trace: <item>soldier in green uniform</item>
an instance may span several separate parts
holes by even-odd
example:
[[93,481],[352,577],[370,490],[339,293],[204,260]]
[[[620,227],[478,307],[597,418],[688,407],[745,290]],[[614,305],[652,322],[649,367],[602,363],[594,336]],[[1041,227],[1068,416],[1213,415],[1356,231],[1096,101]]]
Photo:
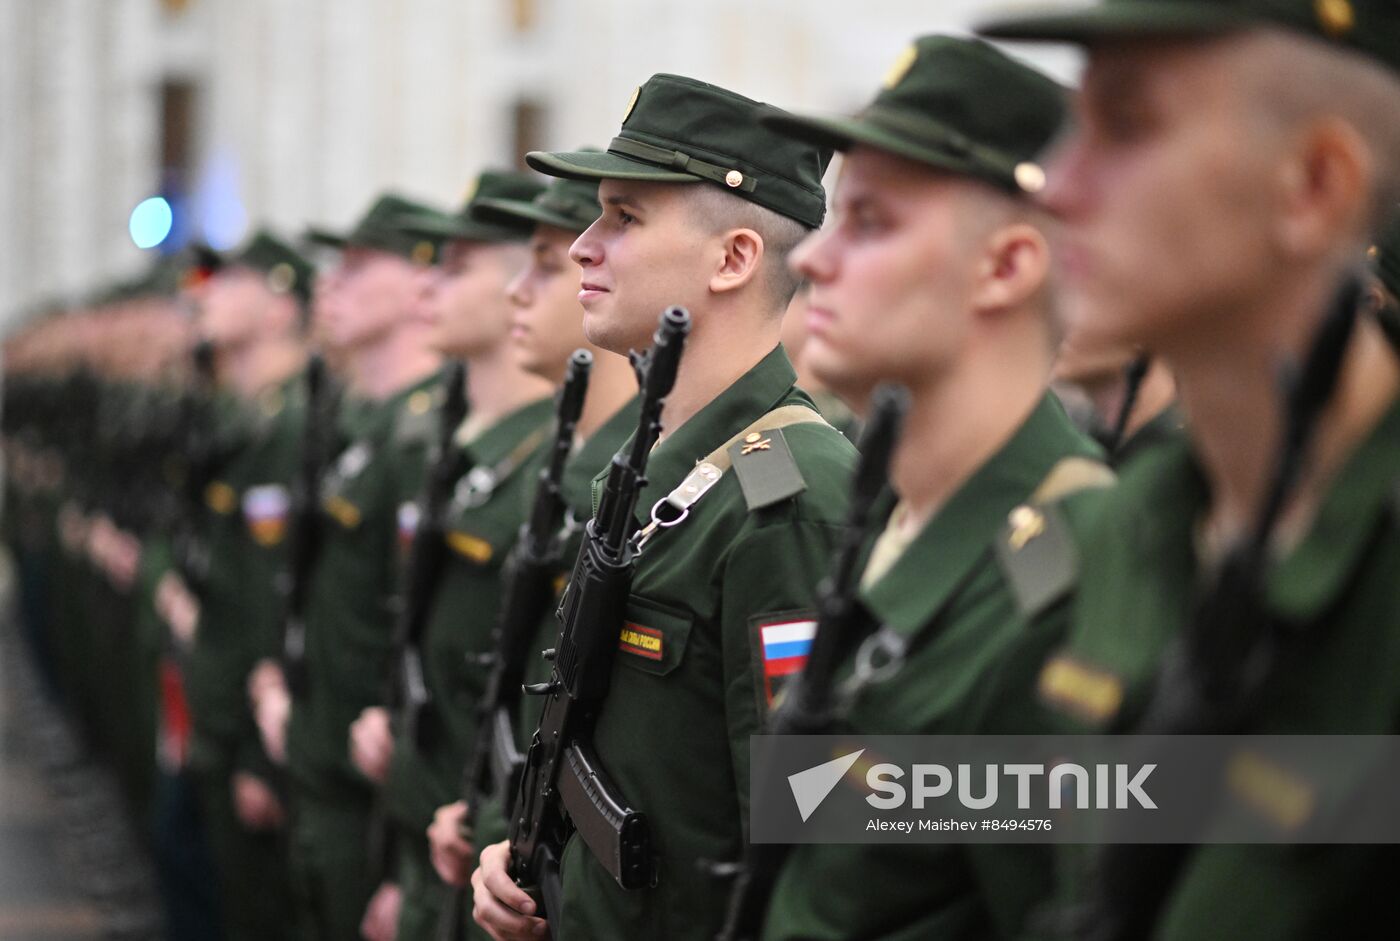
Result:
[[373,789],[346,754],[350,727],[363,708],[380,701],[389,667],[393,618],[392,603],[398,584],[398,510],[420,487],[425,454],[434,430],[433,410],[440,360],[429,344],[431,326],[420,307],[437,244],[403,228],[404,217],[427,208],[391,194],[378,199],[347,235],[315,234],[343,249],[339,265],[318,287],[317,317],[346,367],[348,392],[335,429],[344,443],[320,482],[321,545],[312,570],[306,616],[305,686],[291,690],[265,665],[253,687],[263,745],[273,759],[285,758],[292,785],[291,855],[299,919],[308,938],[339,939],[356,937],[374,888],[367,846]]
[[[1069,729],[1128,731],[1140,728],[1150,704],[1198,697],[1187,686],[1210,683],[1215,699],[1185,712],[1193,720],[1152,730],[1295,734],[1394,733],[1400,714],[1400,598],[1394,589],[1400,549],[1393,494],[1400,471],[1400,367],[1377,322],[1361,317],[1340,350],[1339,385],[1321,412],[1302,476],[1283,495],[1280,514],[1262,536],[1268,547],[1253,611],[1211,629],[1237,632],[1210,652],[1192,606],[1245,539],[1259,539],[1260,511],[1281,461],[1285,408],[1278,381],[1280,364],[1301,363],[1321,322],[1336,323],[1340,284],[1358,273],[1400,190],[1400,7],[1386,0],[1239,0],[1235,3],[1118,1],[1093,8],[1008,18],[985,27],[994,36],[1077,41],[1087,46],[1088,64],[1074,130],[1051,165],[1044,200],[1065,224],[1064,285],[1068,306],[1107,341],[1143,344],[1164,357],[1176,374],[1190,439],[1159,448],[1129,469],[1083,549],[1084,578],[1071,637],[1039,675],[1040,694]],[[1104,937],[1293,939],[1374,934],[1395,915],[1388,848],[1351,845],[1210,845],[1184,849],[1170,865],[1141,880],[1143,849],[1118,848],[1097,874],[1066,869],[1070,897],[1095,900],[1092,928]],[[1320,782],[1267,762],[1223,786],[1220,801],[1287,833],[1313,822],[1313,814],[1279,815],[1271,793],[1312,794],[1311,809],[1345,799],[1351,781]],[[1264,670],[1241,669],[1263,643],[1276,645]]]
[[[667,519],[645,535],[607,698],[597,720],[595,744],[608,775],[651,822],[658,881],[655,888],[624,892],[578,838],[570,840],[562,858],[563,906],[554,930],[564,937],[710,938],[719,926],[727,885],[701,868],[704,862],[739,858],[747,815],[748,737],[760,728],[772,693],[761,660],[763,629],[812,621],[815,589],[840,524],[854,449],[794,386],[794,372],[779,343],[782,316],[798,283],[785,264],[786,253],[823,219],[826,198],[820,182],[830,151],[785,139],[760,123],[774,108],[692,79],[662,73],[637,90],[606,153],[530,153],[526,162],[556,177],[600,180],[601,216],[574,242],[570,255],[580,267],[585,334],[599,347],[619,353],[647,347],[661,311],[674,303],[688,308],[694,321],[675,387],[663,412],[664,435],[652,454],[637,514],[646,523],[654,506]],[[505,868],[506,845],[485,848],[473,879],[476,920],[498,937],[520,937],[539,927],[532,902],[513,884]],[[672,493],[690,509],[682,519],[666,511]]]
[[[808,361],[818,376],[848,397],[859,398],[881,380],[897,381],[911,392],[908,415],[890,467],[889,525],[869,546],[859,599],[878,626],[852,656],[851,683],[842,692],[838,731],[874,734],[999,734],[1040,732],[1033,680],[1046,652],[1064,633],[1074,570],[1048,575],[1036,565],[1036,551],[1085,521],[1111,473],[1097,460],[1097,446],[1075,430],[1047,384],[1055,349],[1049,278],[1048,220],[1029,201],[1045,178],[1035,159],[1062,123],[1063,93],[1052,80],[978,40],[927,35],[899,56],[874,100],[853,118],[789,117],[776,121],[785,132],[847,151],[834,203],[834,223],[793,251],[792,266],[810,282]],[[777,879],[763,933],[764,939],[918,939],[1015,937],[1032,905],[1051,889],[1051,856],[1046,846],[915,844],[797,845]],[[856,664],[877,662],[882,651],[888,664],[876,672]]]
[[[216,868],[225,936],[231,939],[270,939],[289,936],[284,807],[275,789],[275,774],[259,740],[246,697],[246,678],[256,662],[280,651],[281,599],[277,581],[286,564],[286,531],[305,418],[302,370],[306,354],[302,338],[314,272],[309,262],[273,234],[258,231],[214,276],[200,298],[199,331],[214,349],[220,380],[241,404],[247,427],[236,454],[204,488],[207,572],[195,601],[198,619],[182,628],[191,645],[186,669],[194,732],[191,765],[199,781],[203,818]],[[166,597],[174,621],[192,606]],[[172,579],[166,593],[178,595],[182,588]]]
[[[507,284],[525,260],[529,226],[481,222],[474,210],[487,198],[530,199],[544,188],[537,178],[514,172],[488,171],[477,176],[471,196],[458,214],[415,217],[404,224],[421,234],[444,240],[434,280],[429,287],[426,310],[434,322],[433,346],[445,355],[466,361],[469,416],[456,434],[468,472],[457,481],[444,523],[448,559],[433,597],[420,648],[429,702],[416,718],[417,735],[409,736],[401,716],[390,716],[382,705],[365,709],[352,727],[351,758],[366,778],[383,784],[385,804],[395,826],[396,867],[387,877],[398,884],[401,903],[397,925],[398,941],[424,941],[433,937],[446,891],[431,867],[426,832],[436,808],[455,797],[476,728],[475,704],[489,671],[482,658],[489,650],[499,591],[500,570],[524,516],[531,459],[547,440],[550,385],[520,368],[513,356]],[[409,502],[400,507],[403,535],[412,531],[419,506]]]
[[[588,349],[594,356],[585,402],[575,429],[576,445],[564,469],[561,488],[573,519],[567,523],[559,559],[571,566],[582,539],[581,522],[591,514],[591,481],[636,426],[636,380],[630,364],[624,358],[591,345],[583,332],[583,311],[577,300],[577,272],[568,255],[571,243],[599,216],[596,181],[556,180],[532,201],[483,199],[479,208],[483,219],[508,219],[533,227],[528,264],[513,278],[508,292],[514,308],[511,339],[520,367],[558,387],[564,382],[568,358],[577,349]],[[466,813],[466,801],[456,800],[438,809],[430,833],[434,866],[445,883],[464,890],[475,861],[474,845],[461,838],[461,825]],[[482,845],[504,838],[506,827],[495,794],[487,806],[474,808],[474,837]],[[538,699],[527,697],[521,703],[517,745],[523,750],[539,720]],[[531,651],[552,646],[560,628],[552,608],[539,626]],[[525,679],[530,683],[546,680],[548,663],[539,657]],[[530,468],[529,480],[537,479],[540,467]],[[558,572],[560,583],[569,572]]]

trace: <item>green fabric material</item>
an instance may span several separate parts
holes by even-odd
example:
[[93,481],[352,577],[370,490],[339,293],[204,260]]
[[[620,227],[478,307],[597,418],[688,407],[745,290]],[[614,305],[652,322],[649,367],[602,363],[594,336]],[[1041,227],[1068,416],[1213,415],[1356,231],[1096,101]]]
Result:
[[556,179],[544,190],[530,200],[499,198],[481,198],[475,201],[474,212],[484,221],[523,221],[533,224],[542,224],[576,232],[584,232],[602,212],[597,197],[598,181]]
[[279,655],[284,603],[277,582],[287,563],[286,538],[293,480],[298,468],[305,423],[304,378],[297,374],[247,405],[255,417],[253,433],[243,449],[225,465],[206,489],[203,528],[209,556],[209,573],[200,593],[200,617],[185,676],[195,731],[195,761],[200,763],[205,747],[220,754],[231,749],[242,754],[241,763],[258,753],[256,732],[247,703],[246,682],[253,665],[261,658]]
[[430,263],[435,259],[443,236],[424,233],[409,225],[412,219],[426,215],[433,215],[437,210],[395,194],[386,194],[378,197],[349,232],[337,233],[317,228],[307,229],[308,241],[337,248],[359,247],[388,252],[422,264]]
[[360,938],[359,927],[369,901],[375,889],[367,860],[370,808],[368,798],[345,801],[324,801],[312,796],[305,796],[296,802],[291,832],[290,866],[295,907],[294,919],[298,936],[306,941],[334,941]]
[[525,241],[531,234],[534,225],[515,216],[489,217],[480,211],[486,201],[530,202],[544,191],[544,184],[535,176],[514,171],[488,170],[478,175],[470,187],[465,205],[455,214],[435,212],[414,213],[404,218],[404,228],[428,237],[496,243]]
[[422,831],[411,831],[400,828],[398,835],[399,858],[396,876],[402,899],[396,941],[434,941],[447,897],[448,888],[437,876],[429,860],[429,844]]
[[[1393,734],[1400,730],[1400,601],[1393,587],[1400,556],[1395,494],[1400,472],[1400,406],[1397,402],[1347,460],[1330,487],[1305,537],[1273,566],[1266,584],[1269,611],[1300,629],[1261,699],[1265,704],[1247,732],[1265,734]],[[1152,693],[1164,649],[1187,625],[1203,577],[1195,553],[1194,528],[1210,502],[1206,484],[1186,438],[1180,437],[1152,450],[1124,471],[1120,485],[1082,546],[1085,573],[1069,638],[1047,667],[1066,664],[1117,688],[1116,707],[1087,711],[1071,696],[1052,696],[1043,682],[1044,702],[1062,732],[1132,729]],[[1388,849],[1377,846],[1218,846],[1192,852],[1153,937],[1168,939],[1211,937],[1290,939],[1315,938],[1349,925],[1376,924],[1391,913]],[[1086,852],[1067,846],[1060,855],[1064,897],[1079,900],[1088,889]]]
[[1017,177],[1018,166],[1034,161],[1058,131],[1065,117],[1065,91],[1048,77],[979,40],[935,35],[920,37],[903,55],[873,101],[852,118],[780,115],[765,119],[780,132],[845,151],[859,145],[872,147],[946,171],[980,178],[1013,192],[1038,189],[1044,180],[1043,173]]
[[247,830],[237,818],[231,795],[231,780],[234,754],[225,754],[197,774],[202,820],[218,883],[219,912],[227,941],[277,941],[294,937],[288,915],[291,905],[287,859],[287,836],[285,831],[254,832]]
[[1360,52],[1400,71],[1400,7],[1390,0],[1109,0],[1096,6],[1052,7],[1036,12],[1010,13],[979,25],[978,32],[991,38],[1044,40],[1089,43],[1110,40],[1127,40],[1158,36],[1210,35],[1263,25],[1277,25]]
[[251,268],[268,276],[269,284],[277,292],[291,291],[304,301],[310,298],[316,272],[314,265],[306,258],[277,236],[265,230],[259,230],[234,255],[227,263]]
[[419,491],[434,421],[431,404],[441,376],[434,373],[381,402],[346,401],[338,422],[346,446],[321,480],[322,543],[312,571],[307,607],[306,695],[294,703],[288,733],[288,768],[299,796],[310,794],[333,800],[366,799],[370,788],[348,757],[348,730],[364,708],[381,703],[386,689],[392,643],[392,602],[399,580],[398,508]]
[[830,150],[784,137],[770,129],[762,120],[780,110],[722,88],[689,78],[660,72],[640,87],[629,105],[619,133],[605,153],[582,151],[553,153],[531,152],[525,157],[532,168],[552,176],[586,180],[614,179],[682,183],[706,182],[724,187],[731,193],[817,229],[825,215],[826,199],[821,180],[830,159]]
[[[1064,599],[1027,620],[993,551],[1010,511],[1026,502],[1058,461],[1069,456],[1098,458],[1098,447],[1074,428],[1053,395],[1047,394],[1008,442],[966,481],[918,534],[885,575],[862,592],[862,601],[879,622],[909,643],[901,667],[884,681],[864,684],[849,698],[839,731],[891,734],[1033,734],[1050,728],[1034,699],[1034,681],[1048,651],[1065,636],[1069,606]],[[1051,849],[1043,845],[908,844],[904,845],[803,845],[795,848],[775,887],[763,937],[768,941],[792,939],[975,939],[1016,937],[1033,906],[1051,892]],[[1073,529],[1087,528],[1103,498],[1100,491],[1083,491],[1056,506]],[[859,885],[861,892],[833,891],[833,887]]]
[[[729,885],[702,872],[700,861],[739,859],[747,823],[749,736],[761,728],[769,702],[763,680],[761,630],[764,624],[812,618],[817,584],[841,530],[855,450],[839,432],[824,424],[798,424],[785,429],[786,438],[808,487],[794,499],[749,512],[735,477],[727,473],[692,510],[684,525],[659,532],[644,549],[633,585],[626,620],[656,632],[661,645],[652,656],[620,650],[596,727],[595,743],[601,762],[627,799],[650,818],[659,878],[655,890],[621,890],[577,837],[568,843],[562,861],[564,903],[560,931],[563,937],[712,939],[723,917]],[[642,516],[704,457],[775,407],[811,403],[795,386],[792,368],[782,348],[776,348],[687,422],[667,435],[653,452],[638,509]]]

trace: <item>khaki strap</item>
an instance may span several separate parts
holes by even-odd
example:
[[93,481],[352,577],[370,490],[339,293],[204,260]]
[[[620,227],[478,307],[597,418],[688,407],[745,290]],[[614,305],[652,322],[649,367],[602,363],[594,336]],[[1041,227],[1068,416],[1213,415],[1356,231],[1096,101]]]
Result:
[[[677,525],[687,517],[691,508],[715,485],[732,466],[729,450],[735,444],[754,432],[765,433],[801,423],[827,423],[820,413],[806,405],[788,405],[773,409],[727,440],[719,447],[697,463],[694,469],[666,496],[660,499],[652,508],[650,522],[636,535],[638,548],[644,544],[658,528],[667,528]],[[670,519],[663,519],[659,514],[663,506],[670,506],[678,514]]]
[[1028,502],[1034,504],[1044,504],[1056,502],[1062,498],[1084,490],[1111,487],[1116,481],[1116,475],[1108,466],[1094,459],[1080,456],[1069,456],[1057,462],[1032,494]]

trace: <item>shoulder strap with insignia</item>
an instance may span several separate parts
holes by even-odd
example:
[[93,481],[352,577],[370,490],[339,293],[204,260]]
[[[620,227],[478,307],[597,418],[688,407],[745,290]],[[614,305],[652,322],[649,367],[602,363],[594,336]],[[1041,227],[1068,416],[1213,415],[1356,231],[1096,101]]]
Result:
[[1023,616],[1032,617],[1042,612],[1072,589],[1078,577],[1079,556],[1067,518],[1056,502],[1077,492],[1111,486],[1115,479],[1108,466],[1089,458],[1073,456],[1060,460],[1036,489],[1028,502],[1014,507],[994,543],[996,555]]

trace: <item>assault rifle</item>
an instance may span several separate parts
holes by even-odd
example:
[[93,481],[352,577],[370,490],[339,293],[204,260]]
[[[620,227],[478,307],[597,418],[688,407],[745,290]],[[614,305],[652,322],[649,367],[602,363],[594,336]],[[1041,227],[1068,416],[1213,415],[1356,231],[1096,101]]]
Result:
[[620,630],[638,557],[636,508],[650,453],[660,435],[662,407],[674,384],[691,317],[685,310],[674,306],[664,312],[650,352],[632,355],[641,388],[640,422],[634,438],[611,461],[596,515],[589,523],[561,606],[561,634],[553,655],[550,679],[525,691],[546,697],[540,724],[530,744],[509,829],[510,867],[517,884],[539,895],[545,917],[560,913],[562,891],[558,864],[566,841],[574,831],[624,890],[648,887],[656,884],[649,825],[645,815],[630,806],[603,769],[592,746],[593,727],[607,693]]

